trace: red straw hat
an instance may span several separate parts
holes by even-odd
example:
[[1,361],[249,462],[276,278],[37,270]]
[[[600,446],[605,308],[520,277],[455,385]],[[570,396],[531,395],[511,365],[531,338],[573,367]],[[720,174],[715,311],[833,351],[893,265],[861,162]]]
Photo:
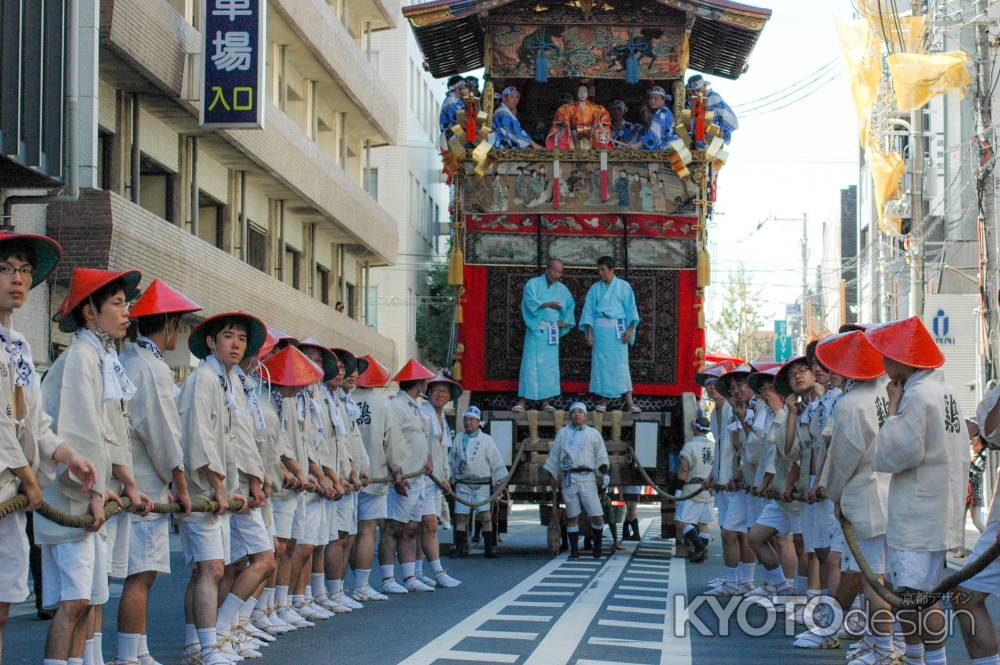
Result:
[[299,348],[306,347],[313,348],[319,350],[322,358],[323,380],[325,382],[335,378],[339,372],[338,359],[332,351],[314,338],[310,337],[298,343]]
[[447,386],[451,394],[451,401],[457,400],[463,391],[461,385],[450,377],[444,374],[439,374],[428,380],[427,392],[429,393],[432,386],[436,384],[442,384]]
[[750,364],[752,366],[756,373],[764,372],[773,368],[780,368],[782,364],[781,362],[769,361],[751,361]]
[[368,361],[368,366],[364,371],[359,373],[357,380],[358,386],[362,388],[379,388],[385,386],[389,381],[389,372],[381,363],[368,354],[358,359]]
[[730,388],[729,383],[736,378],[747,378],[754,370],[749,364],[745,363],[731,369],[723,374],[719,379],[717,388],[725,395],[728,395]]
[[847,378],[865,381],[876,378],[884,373],[882,356],[868,341],[864,333],[858,330],[828,336],[820,340],[816,348],[816,359],[831,371]]
[[714,380],[718,380],[721,376],[734,368],[734,364],[728,360],[709,364],[704,366],[695,374],[695,379],[698,384],[703,387],[710,381]]
[[265,325],[257,318],[244,312],[235,312],[226,312],[215,315],[206,319],[200,323],[191,331],[188,341],[189,350],[198,358],[203,359],[207,357],[210,352],[207,345],[207,329],[210,323],[219,319],[228,318],[234,318],[241,319],[247,327],[248,333],[247,346],[244,353],[244,357],[256,356],[266,338],[267,330]]
[[793,391],[787,378],[790,368],[796,364],[804,364],[808,367],[808,358],[804,355],[793,357],[786,361],[778,370],[775,376],[775,389],[781,394],[786,396],[792,394]]
[[405,381],[419,381],[433,378],[435,374],[414,359],[410,359],[397,373],[392,380],[397,383]]
[[301,387],[311,385],[321,380],[323,371],[297,348],[293,346],[287,346],[263,363],[272,384],[287,387]]
[[769,379],[773,381],[781,367],[781,363],[765,363],[772,366],[757,371],[748,376],[747,382],[756,394],[761,392],[763,382]]
[[258,352],[258,358],[265,358],[277,345],[279,340],[273,333],[271,327],[266,327],[265,332],[265,340]]
[[137,287],[141,279],[141,274],[138,270],[112,271],[93,269],[75,268],[72,274],[68,294],[53,317],[53,321],[59,323],[59,329],[63,332],[69,333],[77,330],[77,325],[72,315],[73,310],[82,304],[95,293],[105,286],[119,279],[125,283],[125,300],[133,300],[138,294]]
[[920,369],[931,369],[943,366],[945,359],[939,347],[918,317],[909,318],[870,327],[864,332],[872,346],[882,355],[904,365]]
[[129,317],[134,318],[165,314],[183,314],[201,311],[202,307],[158,278],[154,279],[152,283],[146,288],[130,309]]
[[62,249],[58,242],[48,236],[10,232],[0,232],[0,247],[3,243],[15,241],[30,245],[35,255],[33,263],[34,272],[31,288],[43,283],[55,268],[62,256]]

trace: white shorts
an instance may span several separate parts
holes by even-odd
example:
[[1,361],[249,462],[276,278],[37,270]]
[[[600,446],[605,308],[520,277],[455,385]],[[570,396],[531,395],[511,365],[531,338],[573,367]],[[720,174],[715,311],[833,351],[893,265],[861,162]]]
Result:
[[151,514],[145,517],[131,514],[130,538],[128,552],[128,576],[146,572],[170,574],[169,519],[167,515]]
[[102,604],[109,599],[108,580],[108,548],[101,544],[100,533],[88,533],[80,540],[52,545],[41,545],[43,580],[43,608],[54,610],[61,602],[75,600],[86,600],[91,604]]
[[[886,547],[884,534],[872,538],[856,540],[861,554],[870,566],[874,573],[881,575],[885,574]],[[844,549],[842,553],[841,566],[842,571],[861,573],[860,567],[843,538],[841,533],[840,542]]]
[[887,567],[888,578],[895,589],[906,588],[922,591],[930,591],[939,583],[943,575],[946,558],[946,551],[916,551],[898,550],[889,546],[888,550]]
[[730,493],[725,491],[717,491],[715,495],[715,506],[718,512],[718,519],[720,527],[726,520],[730,498]]
[[[27,585],[29,562],[29,543],[26,532],[26,517],[24,511],[18,511],[0,520],[0,593],[0,603],[20,603],[27,599],[29,593]],[[0,491],[0,502],[13,498],[17,493],[17,482],[11,482]]]
[[229,535],[229,513],[219,515],[205,513],[197,515],[193,515],[180,520],[180,533],[185,562],[187,568],[194,568],[200,561],[209,561],[220,560],[225,563],[229,561],[230,540]]
[[676,513],[675,520],[689,524],[711,524],[713,519],[713,503],[701,501],[701,502],[689,500],[682,502]]
[[[960,585],[963,588],[988,594],[993,594],[1000,591],[1000,558],[992,562],[978,574]],[[997,533],[1000,522],[995,520],[987,523],[986,527],[966,561],[970,562],[974,561],[997,540]]]
[[427,477],[424,482],[424,487],[421,496],[421,517],[428,516],[439,516],[441,504],[443,494],[442,490],[432,481]]
[[358,495],[358,520],[363,521],[370,521],[382,519],[386,519],[388,515],[388,498],[386,494],[379,495],[363,492]]
[[110,555],[109,562],[109,576],[118,579],[123,579],[128,576],[129,556],[129,544],[132,519],[130,513],[120,512],[108,519],[104,530],[106,530]]
[[756,523],[776,530],[779,536],[783,537],[796,532],[796,528],[801,528],[800,516],[789,512],[785,510],[780,502],[769,499]]
[[747,511],[749,494],[743,490],[727,492],[730,496],[725,521],[721,524],[721,528],[729,531],[744,532],[747,528]]
[[748,530],[757,522],[765,507],[769,500],[763,497],[750,495],[748,493],[747,500],[747,512],[746,525]]
[[[457,496],[466,501],[473,503],[486,500],[490,495],[490,486],[486,485],[468,485],[461,483],[456,483],[455,491]],[[470,514],[473,509],[457,500],[455,503],[455,514]],[[485,513],[490,511],[491,507],[490,502],[475,508],[476,513]]]
[[299,495],[292,530],[292,538],[299,544],[317,546],[327,545],[324,516],[325,501],[314,493],[307,501],[305,493]]
[[260,509],[253,509],[244,514],[234,513],[230,515],[230,559],[227,563],[235,562],[251,555],[273,550],[273,541],[264,522]]
[[286,540],[291,539],[292,535],[294,520],[298,502],[297,496],[291,496],[291,497],[279,499],[273,499],[269,502],[272,508],[272,517],[274,536]]
[[335,503],[337,515],[337,527],[339,531],[352,535],[357,533],[358,505],[358,493],[352,493],[342,498]]
[[575,518],[583,512],[589,517],[603,517],[603,509],[598,495],[596,481],[591,472],[573,474],[573,482],[567,484],[565,475],[562,487],[563,498],[566,508],[566,518]]
[[[849,553],[849,549],[844,538],[842,530],[838,522],[837,528],[833,535],[830,548],[832,552],[838,553],[842,555]],[[842,558],[841,570],[846,570],[843,560]]]
[[338,505],[339,501],[328,500],[324,500],[324,523],[321,529],[321,535],[325,535],[326,541],[331,542],[339,539],[338,520]]
[[390,487],[388,495],[388,518],[401,523],[421,521],[422,509],[421,496],[424,488],[423,477],[409,479],[407,496],[398,495],[394,487]]

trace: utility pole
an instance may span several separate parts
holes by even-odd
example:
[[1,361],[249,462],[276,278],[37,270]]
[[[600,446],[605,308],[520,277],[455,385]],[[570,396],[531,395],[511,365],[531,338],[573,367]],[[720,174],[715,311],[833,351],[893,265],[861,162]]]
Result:
[[[991,80],[993,75],[991,68],[989,22],[980,20],[976,25],[977,66],[977,127],[981,148],[981,163],[979,177],[981,181],[979,220],[982,242],[992,246],[985,256],[982,272],[983,282],[981,289],[983,293],[982,302],[988,337],[985,341],[988,357],[984,359],[984,378],[988,381],[997,377],[997,312],[992,294],[997,283],[997,226],[994,214],[995,181],[993,165],[983,163],[994,158],[996,147],[988,144],[990,130],[993,126],[992,117]],[[988,16],[990,0],[977,0],[977,16]]]
[[[910,118],[911,198],[911,219],[909,239],[910,265],[909,316],[923,316],[924,277],[924,242],[923,209],[924,153],[923,119],[924,109],[921,107],[910,111]],[[912,0],[911,11],[913,16],[919,16],[923,10],[921,0]]]
[[801,242],[802,256],[802,279],[801,312],[800,339],[801,353],[805,354],[808,338],[807,330],[808,326],[807,316],[808,284],[808,235],[807,226],[808,222],[807,213],[803,213],[802,218],[802,238]]

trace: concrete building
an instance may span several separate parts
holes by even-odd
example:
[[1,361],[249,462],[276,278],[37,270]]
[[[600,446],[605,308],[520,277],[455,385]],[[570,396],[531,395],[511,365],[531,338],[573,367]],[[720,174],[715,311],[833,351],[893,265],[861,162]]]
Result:
[[378,304],[367,309],[369,325],[394,342],[400,362],[421,355],[415,339],[418,310],[428,293],[428,272],[432,262],[445,260],[442,253],[446,248],[440,240],[440,233],[447,235],[441,224],[448,219],[449,191],[443,181],[438,141],[440,134],[438,123],[440,107],[445,95],[445,81],[435,79],[424,69],[422,56],[412,32],[403,20],[401,13],[397,16],[398,28],[374,33],[372,44],[372,61],[383,79],[399,98],[399,141],[395,144],[372,149],[372,170],[368,181],[373,195],[398,223],[399,257],[395,265],[371,270],[368,294],[370,302]]
[[[14,320],[17,328],[31,332],[35,348],[64,341],[45,322],[63,296],[73,267],[139,268],[146,283],[154,277],[165,279],[203,305],[208,314],[240,308],[294,335],[312,335],[329,344],[372,354],[390,366],[397,362],[395,343],[363,323],[367,303],[363,289],[369,268],[396,263],[399,233],[394,215],[368,193],[364,178],[373,146],[395,143],[399,134],[400,103],[367,57],[377,32],[397,26],[400,15],[397,0],[271,0],[267,4],[265,126],[261,129],[210,131],[198,127],[197,75],[200,61],[199,0],[72,0],[65,5],[80,12],[78,144],[80,195],[78,201],[44,206],[14,205],[12,222],[17,229],[48,233],[63,243],[65,254],[49,297],[36,298],[37,307]],[[0,194],[45,192],[9,188],[30,185],[57,187],[64,178],[52,173],[31,183],[26,176],[0,180]],[[0,179],[15,168],[31,175],[30,165],[0,157]],[[171,359],[181,372],[191,363],[186,351]],[[25,28],[16,37],[31,44],[31,32]],[[3,48],[18,47],[4,33]],[[333,307],[338,300],[346,305],[343,314]],[[4,12],[21,3],[4,3]]]

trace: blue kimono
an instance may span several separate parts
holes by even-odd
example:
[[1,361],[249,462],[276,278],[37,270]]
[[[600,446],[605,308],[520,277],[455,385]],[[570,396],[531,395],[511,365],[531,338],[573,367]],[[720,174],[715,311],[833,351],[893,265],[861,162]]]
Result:
[[733,131],[739,128],[737,117],[734,112],[718,93],[714,92],[709,92],[707,99],[706,110],[714,113],[713,122],[721,129],[723,138],[726,143],[730,142]]
[[455,125],[458,112],[464,110],[465,104],[465,100],[455,93],[449,93],[442,104],[439,116],[439,121],[440,131],[443,132]]
[[494,132],[491,139],[494,148],[500,150],[504,149],[525,150],[530,148],[532,139],[522,127],[518,119],[505,104],[501,104],[494,113],[493,120],[493,128]]
[[[561,281],[550,285],[545,274],[531,279],[526,283],[521,303],[522,316],[526,326],[525,339],[519,377],[518,396],[530,400],[544,400],[560,394],[559,339],[575,325],[575,302],[567,287]],[[557,301],[562,305],[560,310],[542,307],[543,302]],[[558,322],[563,322],[566,327],[558,328]]]
[[590,385],[590,392],[605,398],[617,398],[632,390],[627,347],[635,342],[635,333],[627,345],[622,340],[625,331],[631,326],[638,327],[639,317],[632,288],[626,281],[613,277],[610,285],[598,280],[588,291],[581,315],[579,327],[585,332],[587,328],[591,328],[594,339]]
[[616,129],[612,124],[612,139],[624,144],[631,144],[639,141],[644,131],[643,126],[638,123],[623,121],[622,126]]
[[647,150],[667,150],[670,142],[677,138],[674,128],[674,117],[669,108],[665,105],[656,111],[653,117],[649,128],[645,131],[642,141],[642,149]]

